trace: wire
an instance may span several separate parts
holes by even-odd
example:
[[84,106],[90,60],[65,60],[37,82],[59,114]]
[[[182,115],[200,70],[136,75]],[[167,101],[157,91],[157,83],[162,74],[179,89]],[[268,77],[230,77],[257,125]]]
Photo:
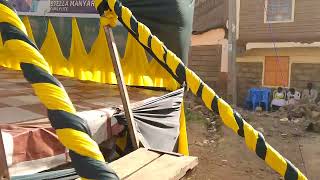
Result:
[[[271,38],[273,44],[273,48],[275,53],[277,65],[276,68],[276,72],[279,72],[281,78],[281,82],[280,82],[283,87],[285,87],[286,86],[285,81],[284,75],[284,71],[281,71],[280,57],[278,52],[278,48],[276,46],[276,39],[272,28],[271,23],[266,23],[268,24],[268,28]],[[268,14],[265,15],[269,15],[269,12],[267,8],[267,4],[264,3],[264,1],[261,2],[263,2],[264,12]]]

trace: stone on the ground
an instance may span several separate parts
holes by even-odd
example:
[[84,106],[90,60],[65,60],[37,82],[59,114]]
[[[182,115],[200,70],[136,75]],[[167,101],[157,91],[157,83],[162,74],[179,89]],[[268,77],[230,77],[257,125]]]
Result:
[[258,112],[262,112],[262,107],[258,106],[259,107],[256,107],[255,111]]
[[205,145],[204,144],[200,142],[197,142],[194,144],[201,147]]
[[312,119],[316,119],[320,117],[320,112],[314,111],[312,111]]
[[264,129],[261,127],[260,127],[256,129],[258,130],[258,131],[262,133],[264,133]]
[[287,118],[284,118],[280,119],[280,122],[288,122],[290,120]]

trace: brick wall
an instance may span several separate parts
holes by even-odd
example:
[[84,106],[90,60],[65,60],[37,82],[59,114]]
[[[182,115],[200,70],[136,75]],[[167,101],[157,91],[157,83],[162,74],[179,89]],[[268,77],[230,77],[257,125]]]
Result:
[[320,64],[302,63],[293,63],[291,66],[291,77],[290,84],[291,82],[291,87],[294,87],[300,90],[304,89],[305,88],[307,83],[310,82],[312,82],[317,89],[320,90]]
[[191,46],[190,51],[188,67],[192,70],[206,83],[212,88],[223,98],[226,94],[226,74],[221,72],[221,56],[222,46],[220,45],[207,45],[203,46]]
[[263,63],[259,62],[250,63],[244,62],[238,62],[237,65],[237,77],[238,101],[238,105],[240,105],[240,106],[244,105],[246,96],[249,89],[255,87],[260,87],[262,84]]

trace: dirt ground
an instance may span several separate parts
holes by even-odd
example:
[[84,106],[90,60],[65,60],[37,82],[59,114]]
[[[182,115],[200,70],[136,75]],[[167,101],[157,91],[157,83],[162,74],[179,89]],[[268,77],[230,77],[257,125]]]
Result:
[[[211,180],[215,179],[236,180],[254,180],[258,179],[271,180],[276,180],[283,179],[279,175],[270,168],[260,159],[256,156],[254,152],[250,152],[246,147],[244,140],[229,129],[219,123],[221,120],[212,121],[213,118],[198,111],[197,107],[194,109],[188,108],[187,113],[188,122],[187,123],[190,155],[199,157],[199,166],[189,174],[185,179],[196,180]],[[305,131],[305,124],[302,122],[280,121],[281,117],[278,117],[276,113],[253,113],[241,110],[252,126],[263,133],[267,142],[271,145],[300,169],[309,179],[314,180],[320,179],[320,174],[319,170],[320,164],[320,134],[313,133]]]

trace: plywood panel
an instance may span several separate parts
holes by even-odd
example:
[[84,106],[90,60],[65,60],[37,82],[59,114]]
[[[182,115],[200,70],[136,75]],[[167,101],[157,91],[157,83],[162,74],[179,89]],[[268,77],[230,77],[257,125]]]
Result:
[[159,157],[160,157],[160,154],[150,151],[144,148],[141,148],[137,150],[109,164],[109,165],[117,174],[120,178],[121,179],[123,179],[128,176],[134,173],[148,164]]
[[185,156],[179,157],[168,155],[165,154],[140,170],[136,173],[127,178],[127,180],[151,180],[149,179],[156,180],[176,180],[180,179],[185,175],[187,171],[194,168],[198,163],[198,158],[196,157]]
[[289,57],[280,56],[278,57],[265,57],[265,66],[264,81],[264,85],[269,86],[288,86],[289,76]]

